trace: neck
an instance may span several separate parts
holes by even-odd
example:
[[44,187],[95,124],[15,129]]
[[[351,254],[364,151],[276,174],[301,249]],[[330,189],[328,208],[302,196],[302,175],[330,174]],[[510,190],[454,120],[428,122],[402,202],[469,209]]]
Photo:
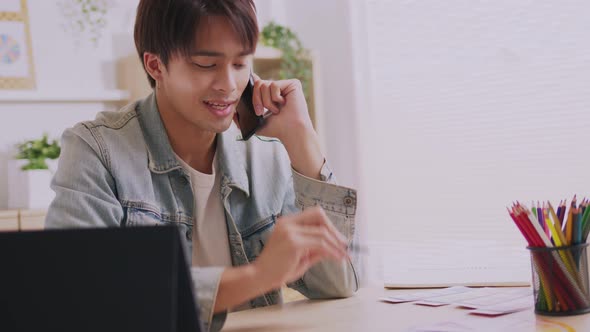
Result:
[[213,161],[216,149],[216,132],[205,131],[197,127],[177,112],[174,111],[171,104],[165,98],[160,95],[156,88],[156,98],[157,106],[173,150],[181,159],[194,169],[202,173],[212,174],[213,170]]

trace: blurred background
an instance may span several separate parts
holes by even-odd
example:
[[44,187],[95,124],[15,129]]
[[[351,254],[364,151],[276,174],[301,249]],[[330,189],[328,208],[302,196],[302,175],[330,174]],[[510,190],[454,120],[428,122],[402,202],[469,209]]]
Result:
[[[550,199],[556,205],[561,200],[590,194],[589,158],[587,154],[590,131],[590,6],[587,1],[477,0],[419,1],[395,0],[256,0],[261,30],[267,28],[267,42],[260,45],[256,57],[256,69],[268,77],[280,75],[284,53],[297,57],[295,74],[305,79],[310,110],[327,157],[341,184],[359,189],[358,231],[368,247],[366,281],[383,279],[383,262],[442,239],[466,244],[467,252],[474,241],[488,247],[514,245],[522,250],[524,243],[505,210],[515,199],[528,203]],[[48,149],[65,128],[94,117],[97,112],[117,108],[148,93],[147,81],[136,56],[132,34],[137,0],[3,0],[0,6],[0,206],[0,218],[24,221],[2,227],[39,227],[49,194],[44,191],[54,163],[49,161],[45,171],[33,168],[26,174],[20,171],[29,156],[39,154],[35,147]],[[294,41],[285,28],[294,33],[302,49],[284,46]]]

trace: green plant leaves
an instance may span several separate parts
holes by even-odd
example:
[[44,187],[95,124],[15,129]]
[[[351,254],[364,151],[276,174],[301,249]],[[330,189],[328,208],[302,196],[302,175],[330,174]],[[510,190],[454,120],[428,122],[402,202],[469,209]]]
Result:
[[87,37],[96,48],[103,32],[107,25],[107,12],[117,3],[113,0],[60,0],[57,4],[60,10],[63,19],[62,28],[74,38],[76,46],[79,46],[83,39]]
[[309,95],[309,84],[311,77],[311,69],[308,61],[310,57],[308,50],[304,48],[298,37],[293,31],[288,28],[271,21],[262,29],[260,37],[263,45],[275,48],[282,51],[281,68],[279,73],[280,79],[285,79],[296,78],[300,80],[302,84],[304,93],[307,99]]
[[56,159],[60,156],[61,149],[57,140],[53,140],[50,144],[48,140],[48,135],[44,134],[42,138],[37,140],[29,140],[17,145],[18,151],[15,159],[27,159],[28,163],[20,169],[25,170],[48,169],[45,159]]

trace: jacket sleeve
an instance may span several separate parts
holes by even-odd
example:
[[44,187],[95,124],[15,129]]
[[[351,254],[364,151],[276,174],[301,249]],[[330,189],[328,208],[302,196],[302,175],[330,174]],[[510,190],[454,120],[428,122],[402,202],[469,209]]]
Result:
[[112,227],[119,226],[124,215],[122,207],[117,198],[116,185],[115,181],[101,158],[99,146],[88,130],[82,125],[78,125],[72,129],[67,129],[62,136],[62,149],[59,160],[58,168],[51,182],[51,187],[55,192],[55,197],[48,210],[45,222],[45,228],[99,227]]
[[[103,227],[120,227],[125,215],[124,210],[118,199],[116,181],[109,170],[108,158],[101,154],[100,146],[87,128],[82,125],[78,125],[74,128],[66,130],[62,137],[62,150],[57,171],[52,180],[51,187],[55,192],[55,197],[48,210],[44,226],[49,229],[64,228]],[[226,317],[225,313],[213,315],[213,310],[217,294],[217,290],[223,269],[219,267],[201,268],[192,267],[191,273],[197,296],[200,318],[208,330],[215,331],[221,329]]]
[[[348,240],[349,247],[356,243],[355,230],[356,198],[356,190],[336,185],[336,180],[328,165],[325,162],[320,172],[322,180],[317,180],[306,177],[293,170],[293,183],[292,190],[287,190],[283,212],[285,214],[297,212],[306,208],[318,205],[322,207],[333,224]],[[359,261],[359,255],[354,251],[349,251],[351,259],[342,262],[324,261],[313,266],[298,280],[288,285],[309,298],[315,299],[322,298],[333,298],[348,297],[358,290],[359,284],[358,278],[355,268]]]

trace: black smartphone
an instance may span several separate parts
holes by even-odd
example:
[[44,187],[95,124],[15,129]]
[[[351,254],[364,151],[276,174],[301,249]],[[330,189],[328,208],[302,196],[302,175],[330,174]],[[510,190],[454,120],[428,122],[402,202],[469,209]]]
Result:
[[252,100],[254,81],[251,74],[248,83],[236,108],[236,118],[241,131],[243,140],[247,140],[264,124],[264,116],[258,116],[255,111]]

